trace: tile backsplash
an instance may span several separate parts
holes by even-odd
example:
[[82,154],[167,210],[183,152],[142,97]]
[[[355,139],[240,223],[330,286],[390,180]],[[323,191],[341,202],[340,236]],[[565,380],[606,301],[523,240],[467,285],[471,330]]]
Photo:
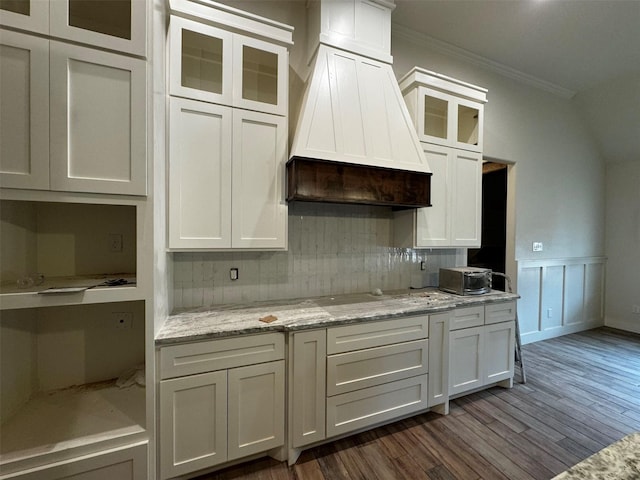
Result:
[[[393,215],[391,208],[353,205],[319,204],[295,202],[289,206],[288,252],[223,252],[173,253],[173,305],[175,309],[257,301],[369,292],[378,288],[382,291],[432,285],[437,282],[437,272],[440,267],[460,265],[465,261],[463,249],[415,249],[397,248],[393,246]],[[239,280],[230,280],[230,268],[239,268]],[[427,271],[420,271],[421,261],[426,261]]]

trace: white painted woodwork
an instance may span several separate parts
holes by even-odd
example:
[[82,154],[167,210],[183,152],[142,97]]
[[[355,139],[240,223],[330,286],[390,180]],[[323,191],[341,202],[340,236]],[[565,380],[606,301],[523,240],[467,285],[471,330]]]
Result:
[[169,174],[168,178],[169,244],[170,248],[231,248],[231,212],[232,112],[231,108],[202,102],[172,97],[170,101],[169,140]]
[[413,377],[327,398],[327,436],[329,437],[347,433],[358,429],[367,427],[418,411],[426,409],[428,405],[427,386],[427,374]]
[[291,400],[288,409],[290,428],[290,436],[289,440],[294,447],[300,447],[325,439],[326,366],[327,342],[326,329],[318,330],[295,332],[289,336],[290,348],[289,365],[290,370],[289,387]]
[[140,60],[72,45],[51,42],[50,61],[51,101],[50,105],[51,155],[51,190],[146,195],[146,62]]
[[[217,26],[172,15],[170,19],[169,44],[169,91],[171,95],[284,116],[288,115],[288,51],[285,46],[227,30],[223,23],[217,22]],[[243,25],[243,20],[237,20],[237,25]]]
[[284,360],[231,369],[228,373],[228,460],[233,460],[269,450],[284,444],[285,414],[285,397]]
[[428,371],[428,339],[390,345],[327,356],[327,396],[331,396],[378,385],[419,375],[426,375]]
[[468,391],[483,386],[483,368],[482,359],[484,355],[484,326],[482,326],[450,331],[449,385],[449,395],[454,395]]
[[604,324],[604,289],[606,257],[576,257],[555,259],[527,260],[518,262],[518,290],[522,297],[518,303],[518,315],[522,341],[528,343],[593,328]]
[[[398,81],[406,101],[420,140],[429,143],[478,152],[483,152],[483,121],[487,90],[483,88],[449,77],[417,67],[414,67]],[[443,111],[436,111],[428,105],[431,98],[444,103]],[[478,118],[465,118],[464,112],[472,111]],[[469,126],[468,121],[474,123]]]
[[514,372],[515,336],[515,321],[511,320],[506,322],[494,323],[485,326],[484,352],[485,356],[484,377],[484,384],[488,385],[499,381],[513,378]]
[[[8,188],[49,189],[49,42],[42,38],[0,29],[0,102],[2,106],[0,113],[0,186]],[[2,11],[1,18],[5,17],[6,13]]]
[[233,143],[231,184],[232,192],[231,210],[232,222],[232,248],[287,249],[287,209],[284,184],[287,142],[287,122],[285,117],[234,109],[233,114]]
[[432,144],[422,143],[427,160],[433,171],[431,182],[431,207],[395,212],[394,236],[396,245],[413,248],[436,247],[479,247],[481,243],[482,185],[482,154]]
[[230,106],[233,104],[233,75],[232,58],[233,52],[231,32],[195,21],[172,15],[169,20],[169,95],[182,97]]
[[50,32],[52,36],[58,37],[121,52],[142,56],[146,55],[146,47],[147,17],[146,12],[148,3],[144,0],[129,0],[124,6],[121,2],[116,9],[110,1],[92,2],[91,8],[87,8],[86,3],[79,0],[57,0],[49,2],[50,8]]
[[399,90],[395,76],[390,65],[321,44],[313,62],[312,72],[306,88],[290,155],[356,164],[423,172],[431,171],[425,158],[410,117]]
[[9,478],[19,480],[147,480],[147,452],[148,446],[146,442],[137,445],[110,449],[99,453],[86,456],[81,459],[60,462],[43,468],[31,470],[30,472],[2,478]]
[[481,304],[480,306],[457,308],[452,311],[451,318],[450,328],[452,331],[476,326],[482,326],[485,322],[485,307]]
[[333,354],[362,349],[427,338],[428,334],[428,315],[416,315],[375,322],[368,322],[330,328],[327,329],[327,354]]
[[450,312],[435,314],[429,316],[429,359],[428,392],[428,406],[431,407],[446,403],[448,399],[449,356],[449,330]]
[[515,320],[516,316],[516,301],[511,301],[509,302],[503,302],[485,305],[485,325]]
[[24,0],[20,2],[14,2],[13,5],[9,4],[0,4],[0,25],[6,26],[41,34],[47,34],[49,31],[49,2],[38,0]]
[[225,462],[227,458],[227,370],[160,381],[159,394],[159,430],[158,434],[161,478],[166,479],[216,465]]
[[391,14],[395,6],[394,1],[382,0],[353,0],[349,1],[316,1],[308,2],[308,25],[307,46],[309,60],[317,47],[318,42],[382,61],[388,63],[392,63],[391,51]]
[[284,335],[280,333],[268,333],[259,335],[249,335],[198,342],[187,343],[171,346],[166,346],[160,349],[160,378],[165,379],[254,364],[284,359]]

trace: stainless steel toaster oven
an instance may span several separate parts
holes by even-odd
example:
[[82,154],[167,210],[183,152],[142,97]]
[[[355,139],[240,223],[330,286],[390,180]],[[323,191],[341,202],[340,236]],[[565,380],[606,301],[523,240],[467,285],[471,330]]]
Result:
[[443,291],[460,295],[477,295],[487,293],[491,290],[492,274],[492,269],[472,267],[457,267],[453,268],[440,268],[439,273],[439,289]]

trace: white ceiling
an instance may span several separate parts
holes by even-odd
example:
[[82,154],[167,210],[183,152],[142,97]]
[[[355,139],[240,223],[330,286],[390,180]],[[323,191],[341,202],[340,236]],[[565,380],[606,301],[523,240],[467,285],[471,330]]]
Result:
[[487,64],[500,65],[550,85],[561,96],[574,99],[590,127],[603,158],[607,161],[640,161],[640,0],[396,0],[396,8],[392,16],[394,24],[404,27],[487,60]]
[[620,76],[640,71],[640,0],[396,0],[397,7],[393,13],[393,22],[548,82],[577,93],[583,91]]

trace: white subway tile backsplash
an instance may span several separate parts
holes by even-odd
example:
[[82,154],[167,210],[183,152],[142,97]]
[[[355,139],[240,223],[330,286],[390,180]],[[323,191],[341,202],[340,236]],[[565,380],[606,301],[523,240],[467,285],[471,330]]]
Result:
[[[296,203],[289,206],[289,250],[285,252],[231,252],[173,253],[174,283],[173,294],[174,308],[180,309],[233,303],[367,292],[379,288],[384,291],[420,286],[422,279],[424,286],[432,284],[440,267],[457,265],[463,252],[453,249],[418,250],[393,247],[393,216],[390,208],[352,205],[316,204]],[[231,282],[228,271],[233,267],[239,268],[239,280]],[[420,261],[427,261],[427,271],[420,271]]]

